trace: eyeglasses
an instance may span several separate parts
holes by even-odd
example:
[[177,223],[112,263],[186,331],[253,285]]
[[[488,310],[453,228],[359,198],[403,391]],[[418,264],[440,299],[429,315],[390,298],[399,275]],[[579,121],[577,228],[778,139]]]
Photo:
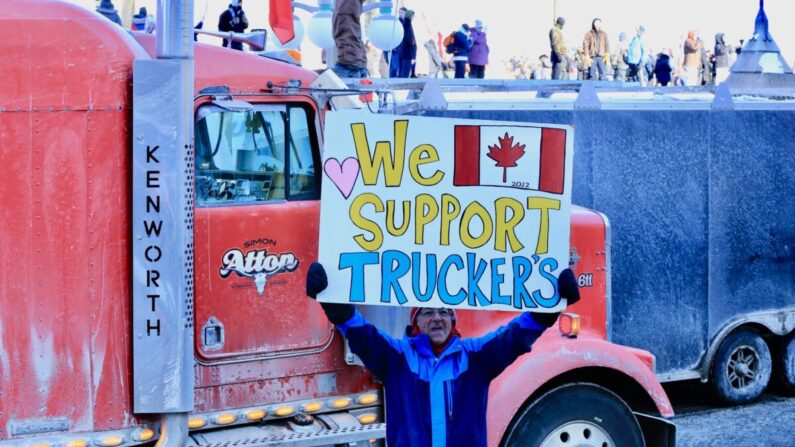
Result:
[[437,314],[441,317],[446,318],[451,318],[453,315],[453,309],[438,309],[424,308],[418,311],[418,316],[425,318],[429,318],[436,314]]

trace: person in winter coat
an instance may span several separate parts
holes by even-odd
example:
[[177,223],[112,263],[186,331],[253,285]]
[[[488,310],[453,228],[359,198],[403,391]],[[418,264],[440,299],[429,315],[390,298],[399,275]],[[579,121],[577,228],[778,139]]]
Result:
[[641,25],[636,28],[636,34],[629,43],[627,53],[628,75],[628,80],[634,82],[638,82],[645,86],[645,81],[646,75],[644,66],[647,59],[648,53],[645,44],[642,39],[645,29],[642,25]]
[[415,35],[412,23],[413,15],[413,11],[410,11],[405,8],[400,8],[399,13],[399,20],[404,30],[403,38],[398,48],[399,68],[397,77],[404,78],[410,78],[412,70],[416,62],[417,48],[417,44],[415,39]]
[[551,62],[553,65],[552,79],[557,80],[566,79],[568,70],[568,50],[565,43],[565,39],[562,31],[565,24],[565,19],[562,17],[558,17],[552,29],[550,30],[549,35],[551,50]]
[[605,60],[609,52],[609,45],[607,33],[601,29],[601,19],[597,18],[592,21],[592,28],[585,36],[583,43],[584,52],[591,58],[590,79],[605,79],[606,71]]
[[[248,28],[249,24],[248,20],[242,8],[242,0],[232,0],[227,9],[220,15],[219,19],[218,30],[224,32],[230,32],[243,33]],[[229,42],[227,39],[223,39],[223,47],[230,47],[236,50],[243,50],[242,42]]]
[[366,50],[362,39],[360,18],[362,13],[362,6],[363,0],[337,0],[334,4],[332,19],[332,30],[337,53],[337,61],[332,69],[340,78],[366,78],[368,75]]
[[482,20],[476,20],[474,28],[471,29],[470,36],[473,43],[469,53],[468,61],[470,69],[469,78],[485,78],[485,68],[488,63],[489,47],[487,41],[487,37],[484,31],[484,26]]
[[712,63],[712,54],[706,50],[706,48],[702,46],[701,53],[701,62],[699,82],[698,85],[713,85],[713,79],[712,72],[713,74]]
[[469,34],[470,28],[467,24],[463,24],[455,34],[453,44],[454,48],[453,55],[453,60],[455,67],[455,78],[465,78],[466,66],[468,61],[470,48],[472,47],[473,42]]
[[671,60],[671,49],[666,52],[660,52],[657,56],[655,64],[654,73],[658,84],[662,86],[667,86],[671,82],[672,78],[673,66]]
[[[147,15],[148,15],[146,7],[141,7],[138,13],[132,16],[132,24],[131,29],[134,31],[143,31],[145,27],[145,23]],[[195,33],[194,35],[194,41],[195,39]]]
[[682,76],[685,86],[693,86],[698,85],[700,68],[702,64],[701,59],[701,55],[703,47],[703,41],[698,38],[695,31],[690,31],[684,45],[684,58]]
[[714,57],[715,59],[715,84],[718,85],[724,81],[725,81],[729,74],[729,55],[734,51],[731,45],[727,44],[725,41],[725,37],[724,33],[717,33],[715,37]]
[[[386,408],[386,439],[389,446],[435,447],[452,446],[487,446],[486,413],[490,382],[521,355],[530,351],[535,340],[556,321],[558,315],[525,312],[497,330],[478,338],[462,338],[456,327],[456,315],[454,309],[413,308],[405,337],[396,340],[371,324],[350,304],[320,303],[327,316],[349,342],[350,349],[384,385]],[[314,299],[328,284],[326,273],[320,263],[313,263],[307,272],[306,294]],[[573,304],[579,300],[577,282],[571,270],[567,269],[561,273],[557,284],[560,295]]]
[[614,56],[614,61],[613,65],[615,69],[614,80],[623,82],[627,80],[627,69],[628,71],[627,58],[628,44],[625,33],[621,32],[618,37],[618,44]]
[[429,59],[429,65],[428,78],[437,78],[440,74],[444,75],[444,62],[441,57],[433,39],[430,39],[424,43],[424,47],[428,53]]

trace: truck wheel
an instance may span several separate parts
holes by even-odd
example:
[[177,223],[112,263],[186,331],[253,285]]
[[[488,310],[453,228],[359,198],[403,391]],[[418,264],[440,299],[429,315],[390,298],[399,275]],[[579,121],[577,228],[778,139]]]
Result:
[[769,349],[766,343],[759,334],[751,330],[745,329],[733,333],[726,337],[718,349],[712,366],[711,377],[712,383],[718,397],[725,404],[741,404],[753,401],[763,393],[769,382],[771,375],[771,357]]
[[779,373],[779,380],[784,389],[784,391],[790,394],[795,393],[795,334],[791,334],[786,340],[782,347],[779,359],[780,364]]
[[619,397],[610,391],[597,385],[582,383],[566,385],[553,389],[525,408],[507,432],[503,445],[507,447],[530,446],[548,447],[565,446],[600,447],[631,446],[644,447],[644,439],[638,422],[631,410]]

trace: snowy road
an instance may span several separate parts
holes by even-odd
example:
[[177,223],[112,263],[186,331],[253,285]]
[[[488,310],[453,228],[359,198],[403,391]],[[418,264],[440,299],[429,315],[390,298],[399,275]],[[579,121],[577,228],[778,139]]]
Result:
[[677,447],[722,447],[726,446],[739,447],[795,447],[795,397],[785,397],[772,393],[766,393],[758,403],[737,407],[720,407],[711,401],[703,387],[692,385],[685,385],[671,389],[666,385],[669,396],[674,404],[677,415],[673,420],[677,426]]

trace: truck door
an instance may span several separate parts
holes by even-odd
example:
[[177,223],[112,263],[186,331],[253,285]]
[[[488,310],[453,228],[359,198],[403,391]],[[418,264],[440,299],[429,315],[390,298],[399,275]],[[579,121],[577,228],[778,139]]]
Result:
[[196,198],[194,222],[195,242],[195,338],[197,358],[202,364],[294,355],[299,351],[313,352],[322,349],[330,342],[332,329],[319,306],[305,297],[305,276],[307,267],[317,256],[320,185],[319,148],[314,107],[308,102],[283,103],[277,104],[250,104],[245,107],[225,108],[217,103],[208,103],[198,108],[196,126]]

